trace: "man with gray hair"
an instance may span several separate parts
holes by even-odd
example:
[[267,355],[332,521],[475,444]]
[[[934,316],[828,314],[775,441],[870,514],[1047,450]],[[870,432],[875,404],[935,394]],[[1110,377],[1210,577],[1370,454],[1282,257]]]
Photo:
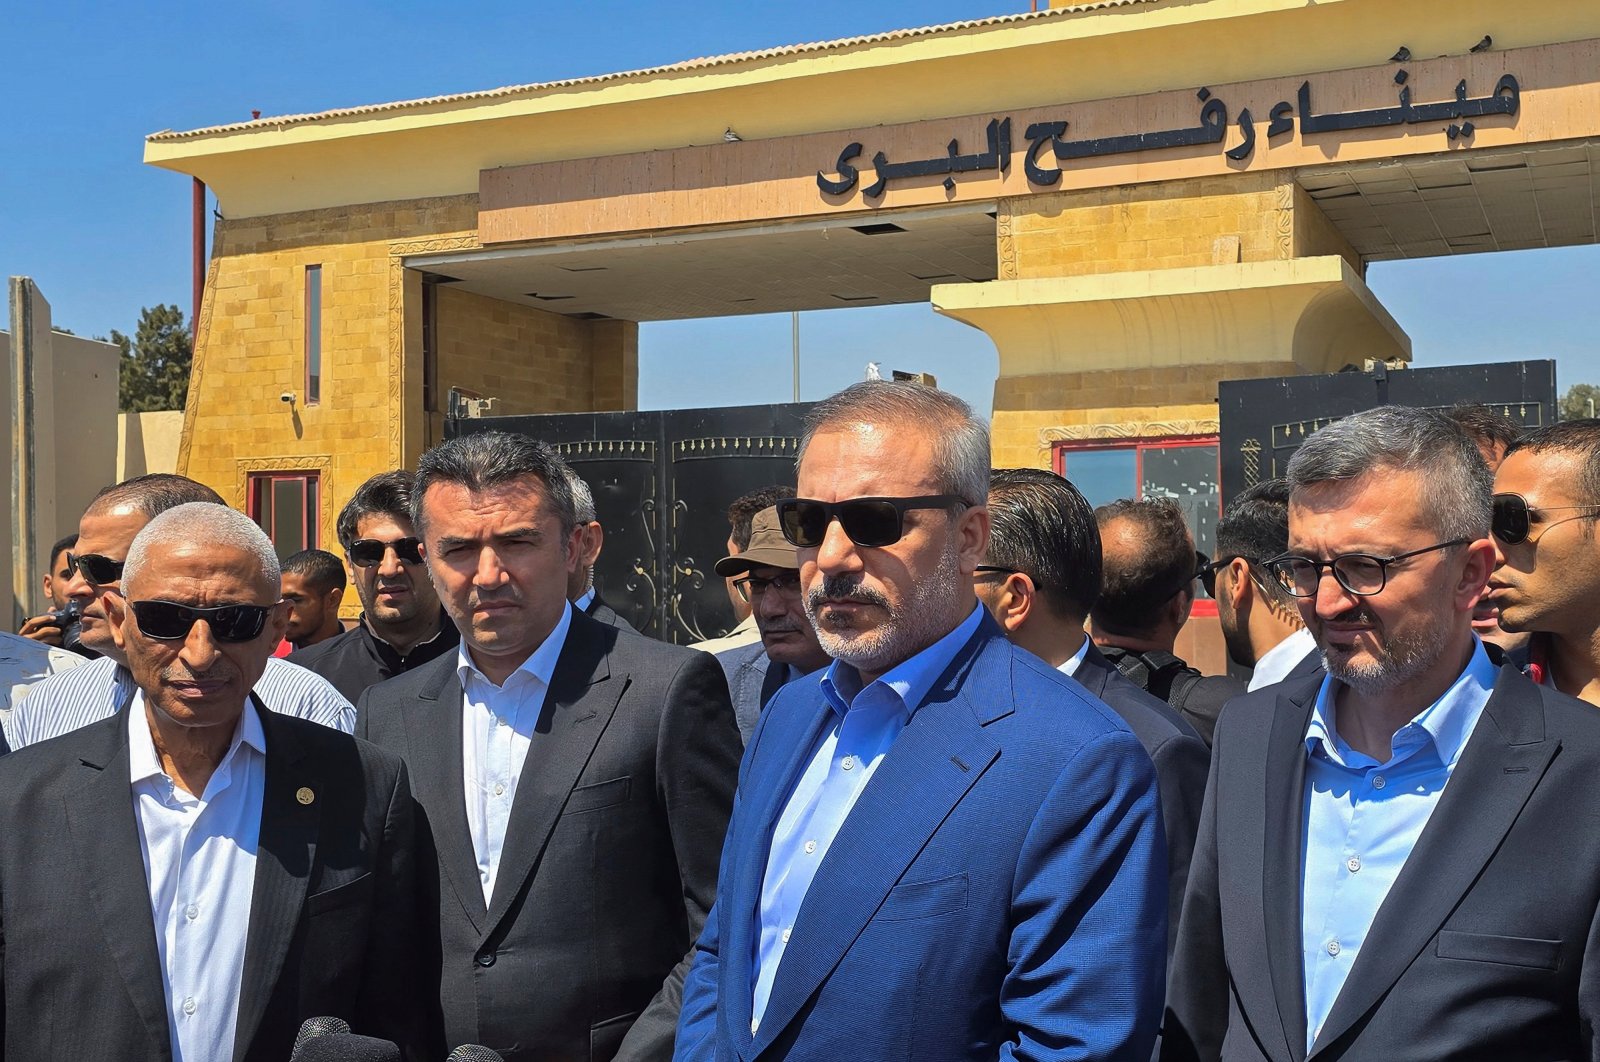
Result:
[[778,502],[779,527],[796,550],[806,610],[833,665],[779,689],[761,715],[742,764],[739,800],[724,851],[717,906],[703,933],[685,992],[675,1058],[684,1062],[731,1058],[977,1060],[1148,1060],[1160,1012],[1166,940],[1166,869],[1154,770],[1138,741],[1114,712],[1038,657],[1012,645],[974,596],[973,576],[990,542],[988,428],[955,397],[921,385],[873,382],[853,386],[812,408],[799,452],[797,497]]
[[690,949],[713,901],[718,857],[732,799],[741,746],[725,680],[712,656],[623,632],[573,609],[566,594],[582,542],[568,468],[550,447],[526,436],[486,431],[458,437],[422,455],[413,492],[413,516],[430,574],[461,637],[459,652],[368,690],[360,700],[359,734],[401,755],[410,766],[431,847],[422,871],[433,906],[428,936],[434,951],[420,974],[442,1015],[445,1039],[434,1045],[436,1058],[450,1045],[477,1042],[513,1062],[668,1058]]
[[1387,406],[1340,419],[1309,438],[1289,462],[1288,551],[1264,565],[1295,599],[1326,664],[1327,675],[1288,681],[1236,698],[1221,716],[1172,973],[1162,1058],[1302,1062],[1342,1059],[1599,1059],[1600,893],[1600,789],[1600,718],[1591,707],[1492,663],[1472,629],[1472,615],[1493,567],[1489,473],[1473,441],[1438,412]]
[[[137,533],[158,515],[181,504],[198,502],[224,504],[215,491],[193,480],[172,474],[145,474],[102,489],[92,500],[80,520],[78,546],[69,556],[73,573],[66,593],[82,607],[81,638],[84,645],[100,653],[102,657],[33,685],[15,706],[3,729],[9,746],[18,749],[98,721],[129,706],[136,687],[121,650],[114,642],[107,616],[107,602],[119,598],[125,558]],[[355,707],[324,679],[298,666],[272,658],[262,674],[257,692],[271,710],[350,732],[355,724]]]
[[413,801],[400,759],[334,730],[272,712],[253,691],[288,622],[277,559],[267,536],[244,515],[211,503],[185,503],[154,517],[135,537],[123,560],[122,595],[105,599],[110,632],[137,685],[129,711],[0,760],[0,897],[6,947],[0,961],[1,1024],[7,1057],[275,1062],[288,1057],[303,1021],[324,1014],[399,1044],[409,1058],[420,1059],[422,1009],[417,1004]]
[[594,569],[604,545],[604,529],[598,515],[591,488],[582,476],[568,466],[577,526],[580,532],[577,565],[569,576],[567,594],[576,609],[599,621],[624,630],[635,631],[634,627],[601,598],[594,583]]

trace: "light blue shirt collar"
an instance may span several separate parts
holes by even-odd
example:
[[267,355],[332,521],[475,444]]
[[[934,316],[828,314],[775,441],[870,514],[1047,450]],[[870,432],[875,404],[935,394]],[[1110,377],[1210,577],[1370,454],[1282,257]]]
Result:
[[[548,636],[529,656],[517,670],[507,677],[505,685],[519,680],[519,675],[530,675],[548,688],[558,659],[570,626],[574,607],[568,602],[564,602],[564,607],[560,618]],[[469,650],[467,637],[463,637],[458,649],[458,678],[464,690],[471,678],[493,685],[472,660]]]
[[[1474,650],[1467,666],[1441,697],[1395,733],[1390,762],[1407,758],[1431,742],[1442,764],[1452,768],[1459,758],[1494,687],[1497,673],[1481,642],[1474,635]],[[1337,732],[1335,696],[1338,682],[1330,675],[1323,680],[1306,733],[1305,743],[1308,754],[1321,756],[1342,766],[1367,765],[1374,761],[1350,747]]]
[[[985,610],[976,602],[972,611],[962,623],[930,646],[891,669],[865,688],[882,687],[901,702],[908,716],[914,713],[925,699],[933,684],[977,631]],[[842,719],[863,691],[857,669],[836,659],[828,668],[820,684],[825,700]]]

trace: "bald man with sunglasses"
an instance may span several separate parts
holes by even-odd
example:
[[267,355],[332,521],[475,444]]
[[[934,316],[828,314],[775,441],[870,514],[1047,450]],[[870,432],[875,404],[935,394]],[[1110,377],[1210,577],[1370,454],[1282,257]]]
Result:
[[413,477],[409,471],[397,470],[378,474],[361,485],[339,514],[337,531],[363,611],[352,629],[291,654],[287,659],[324,677],[354,703],[368,688],[457,650],[460,635],[445,613],[423,563],[410,512]]

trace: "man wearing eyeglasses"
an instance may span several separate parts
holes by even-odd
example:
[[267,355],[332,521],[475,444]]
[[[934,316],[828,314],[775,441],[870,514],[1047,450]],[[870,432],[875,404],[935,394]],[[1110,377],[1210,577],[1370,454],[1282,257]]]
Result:
[[327,728],[269,711],[254,691],[287,624],[276,556],[268,537],[243,514],[205,502],[180,504],[151,520],[134,539],[124,559],[123,596],[105,598],[108,628],[137,685],[130,711],[0,760],[0,897],[6,947],[0,958],[0,1028],[7,1058],[276,1062],[288,1058],[303,1020],[325,1014],[400,1045],[407,1059],[424,1059],[417,996],[413,800],[399,758]]
[[[54,737],[120,712],[129,705],[136,688],[121,651],[113,641],[106,611],[107,601],[119,596],[124,560],[136,534],[157,515],[181,504],[199,501],[222,505],[221,497],[206,486],[182,476],[159,473],[139,476],[102,489],[91,501],[80,521],[78,546],[69,556],[73,572],[66,594],[82,609],[81,636],[83,643],[102,657],[33,685],[14,707],[3,732],[11,749],[17,749]],[[355,724],[355,707],[325,680],[303,668],[273,658],[263,673],[256,691],[271,710],[350,732]]]
[[727,678],[742,739],[748,741],[763,707],[782,686],[827,666],[830,662],[807,615],[801,593],[796,548],[783,537],[774,505],[755,514],[746,548],[721,559],[713,567],[717,575],[732,579],[735,592],[748,603],[760,633],[760,641],[748,646],[739,646],[715,654]]
[[785,685],[763,711],[742,765],[738,798],[724,851],[717,906],[701,937],[685,991],[675,1059],[686,1062],[716,1059],[1115,1060],[1147,1062],[1158,1025],[1166,938],[1166,871],[1154,772],[1147,754],[1115,713],[1039,658],[1012,645],[974,597],[973,576],[989,545],[987,428],[960,399],[921,385],[878,381],[854,385],[811,409],[799,451],[797,496],[776,505],[784,536],[796,546],[808,614],[833,662],[822,674]]
[[412,474],[402,469],[375,475],[360,486],[338,516],[337,531],[363,611],[354,628],[290,655],[287,659],[324,677],[354,703],[367,688],[455,651],[460,637],[446,616],[423,564],[410,514]]
[[1385,406],[1339,420],[1310,437],[1290,460],[1289,550],[1266,565],[1294,597],[1324,656],[1328,674],[1271,686],[1233,700],[1218,723],[1207,797],[1179,930],[1162,1058],[1302,1062],[1368,1059],[1534,1060],[1600,1058],[1600,996],[1592,988],[1600,969],[1600,801],[1600,715],[1591,706],[1531,682],[1513,667],[1496,669],[1472,629],[1472,614],[1492,571],[1490,476],[1472,440],[1437,411]]
[[1596,522],[1600,517],[1600,420],[1583,419],[1561,422],[1529,433],[1511,444],[1496,474],[1493,502],[1493,528],[1497,566],[1489,581],[1491,602],[1499,608],[1500,625],[1508,631],[1533,634],[1526,651],[1528,673],[1537,681],[1600,706],[1600,550],[1596,544]]

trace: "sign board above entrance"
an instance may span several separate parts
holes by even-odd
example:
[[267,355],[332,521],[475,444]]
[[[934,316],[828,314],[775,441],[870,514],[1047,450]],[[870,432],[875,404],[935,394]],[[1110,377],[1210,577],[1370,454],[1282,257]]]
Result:
[[479,238],[484,245],[767,222],[1136,184],[1484,149],[1531,146],[1600,135],[1600,39],[1228,84],[1127,97],[1014,109],[1003,113],[761,139],[722,142],[690,147],[483,170],[480,175]]

